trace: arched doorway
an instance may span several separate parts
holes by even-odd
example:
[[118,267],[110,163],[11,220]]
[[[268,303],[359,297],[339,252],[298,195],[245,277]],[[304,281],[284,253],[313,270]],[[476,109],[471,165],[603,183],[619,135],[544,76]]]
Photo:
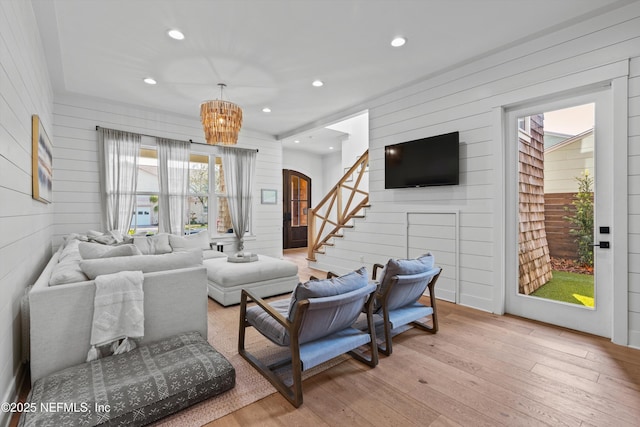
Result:
[[307,247],[307,228],[308,210],[311,205],[311,178],[299,172],[293,170],[283,169],[283,192],[284,196],[283,205],[283,249]]

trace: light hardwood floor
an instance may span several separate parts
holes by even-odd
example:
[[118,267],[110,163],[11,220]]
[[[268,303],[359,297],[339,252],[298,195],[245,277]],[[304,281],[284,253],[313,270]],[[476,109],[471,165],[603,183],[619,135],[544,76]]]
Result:
[[[351,359],[304,381],[304,404],[297,410],[277,393],[206,425],[211,426],[353,425],[397,426],[413,425],[422,426],[511,426],[534,425],[607,426],[640,425],[640,351],[612,344],[609,340],[512,316],[498,316],[446,302],[439,302],[440,330],[436,335],[410,330],[394,338],[394,353],[388,357],[381,356],[379,365],[373,370]],[[303,250],[286,250],[285,257],[299,264],[301,280],[305,280],[309,274],[322,274],[306,267]]]
[[[304,403],[297,410],[277,393],[212,422],[206,426],[411,426],[528,426],[533,425],[568,426],[640,426],[640,351],[612,344],[609,340],[512,316],[499,316],[441,301],[438,306],[440,330],[436,335],[410,330],[394,338],[393,354],[389,357],[381,356],[379,365],[373,370],[354,360],[348,360],[306,380],[303,385]],[[307,280],[310,275],[323,276],[322,272],[307,268],[304,250],[286,250],[285,257],[299,264],[300,280]],[[217,304],[209,304],[210,315],[223,308]],[[14,416],[11,427],[18,422]],[[28,390],[22,390],[23,400]]]

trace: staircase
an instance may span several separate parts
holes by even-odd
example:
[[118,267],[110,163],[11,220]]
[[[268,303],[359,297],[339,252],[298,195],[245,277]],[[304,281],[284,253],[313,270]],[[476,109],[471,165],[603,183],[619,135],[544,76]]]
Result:
[[364,207],[369,207],[369,193],[359,188],[362,182],[368,163],[368,149],[354,164],[315,208],[309,209],[308,236],[308,251],[307,260],[316,262],[316,254],[324,254],[324,246],[333,246],[332,239],[343,237],[342,230],[346,228],[353,228],[349,220],[365,217],[361,213]]

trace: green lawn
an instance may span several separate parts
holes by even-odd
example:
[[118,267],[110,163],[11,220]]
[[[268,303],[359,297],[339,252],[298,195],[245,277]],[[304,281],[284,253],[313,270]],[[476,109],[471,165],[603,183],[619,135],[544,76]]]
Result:
[[533,296],[586,306],[590,307],[594,307],[594,280],[593,275],[556,271],[552,271],[553,279],[530,295]]

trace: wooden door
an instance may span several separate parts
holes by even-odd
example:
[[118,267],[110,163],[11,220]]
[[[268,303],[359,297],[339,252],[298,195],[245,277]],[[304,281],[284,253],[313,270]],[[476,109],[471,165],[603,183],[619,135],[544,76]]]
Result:
[[283,172],[283,191],[284,195],[283,206],[283,244],[284,249],[292,248],[307,247],[307,242],[308,209],[311,205],[311,179],[307,176],[297,171],[284,169]]

